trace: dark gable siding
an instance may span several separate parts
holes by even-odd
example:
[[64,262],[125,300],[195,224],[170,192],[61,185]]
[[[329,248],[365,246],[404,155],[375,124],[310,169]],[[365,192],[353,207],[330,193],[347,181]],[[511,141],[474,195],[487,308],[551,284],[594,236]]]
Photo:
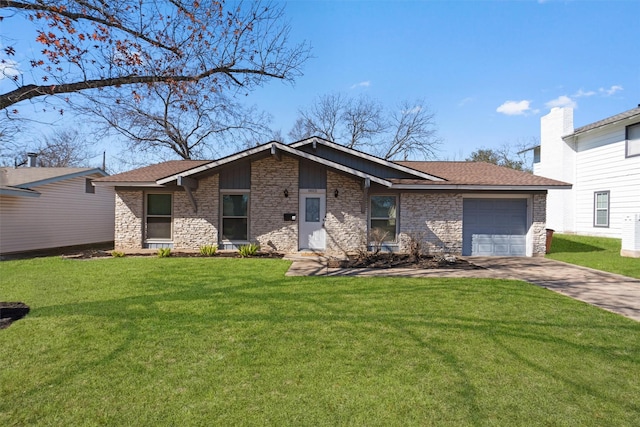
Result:
[[223,168],[220,172],[220,189],[251,189],[251,166],[250,162],[245,160],[233,163],[231,166]]
[[299,164],[299,188],[306,189],[327,189],[327,172],[325,166],[306,159],[300,159]]
[[387,179],[394,178],[411,178],[415,179],[416,177],[398,170],[385,166],[351,154],[335,150],[319,143],[315,151],[310,144],[299,147],[298,149],[305,152],[343,165],[374,176]]

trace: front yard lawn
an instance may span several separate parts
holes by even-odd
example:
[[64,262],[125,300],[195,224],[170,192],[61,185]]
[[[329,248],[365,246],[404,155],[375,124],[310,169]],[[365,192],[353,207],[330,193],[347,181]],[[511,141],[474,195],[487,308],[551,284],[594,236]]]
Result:
[[612,238],[559,234],[554,234],[550,253],[546,257],[573,264],[589,267],[595,269],[619,274],[640,279],[640,259],[636,258],[624,257],[620,256],[621,244],[621,240]]
[[26,302],[32,312],[0,333],[0,425],[294,425],[298,426],[347,425],[523,425],[637,425],[640,415],[640,323],[519,281],[442,279],[283,277],[290,263],[271,259],[174,258],[119,258],[85,261],[46,258],[0,262],[0,300]]

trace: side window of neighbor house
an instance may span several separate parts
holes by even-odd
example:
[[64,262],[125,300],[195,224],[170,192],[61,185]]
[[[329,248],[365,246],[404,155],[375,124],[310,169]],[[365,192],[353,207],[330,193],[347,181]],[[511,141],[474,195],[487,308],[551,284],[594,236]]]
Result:
[[147,194],[146,215],[146,239],[171,239],[172,235],[172,194]]
[[640,154],[640,123],[626,127],[626,140],[627,138],[626,147],[626,157],[639,156]]
[[385,195],[383,196],[371,196],[370,214],[370,240],[374,241],[395,242],[397,232],[396,227],[397,223],[396,219],[397,205],[397,200],[396,196]]
[[594,198],[594,227],[609,227],[609,201],[610,191],[603,191],[601,192],[596,192]]
[[249,220],[248,216],[249,198],[249,194],[222,194],[222,236],[223,240],[234,241],[248,241],[248,226]]
[[85,193],[94,194],[95,194],[95,188],[92,184],[92,180],[87,178],[86,180],[85,178]]

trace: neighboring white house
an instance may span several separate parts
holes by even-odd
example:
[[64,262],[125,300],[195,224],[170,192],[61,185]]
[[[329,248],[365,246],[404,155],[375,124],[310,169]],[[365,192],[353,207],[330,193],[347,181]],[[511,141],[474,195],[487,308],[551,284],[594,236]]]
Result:
[[640,213],[640,106],[611,117],[574,129],[573,124],[573,110],[569,108],[555,108],[541,119],[541,145],[534,148],[534,174],[570,183],[574,186],[569,190],[549,190],[547,200],[547,226],[559,232],[619,238],[623,238],[625,223]]
[[108,175],[98,168],[56,168],[24,167],[22,168],[0,168],[0,255],[38,250],[114,241],[114,192],[112,188],[98,188],[93,186],[92,181]]

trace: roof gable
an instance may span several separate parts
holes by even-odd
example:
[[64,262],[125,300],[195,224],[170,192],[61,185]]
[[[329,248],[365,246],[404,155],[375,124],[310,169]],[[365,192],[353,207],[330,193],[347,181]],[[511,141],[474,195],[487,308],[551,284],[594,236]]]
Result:
[[319,157],[349,166],[362,171],[367,172],[385,178],[403,178],[424,179],[434,181],[442,181],[441,177],[414,169],[399,162],[390,161],[332,142],[319,137],[311,137],[306,139],[292,143],[290,146],[315,155]]
[[321,164],[339,171],[365,179],[369,179],[373,182],[389,187],[391,186],[391,182],[378,176],[326,159],[322,158],[287,145],[274,141],[252,148],[218,160],[205,163],[189,170],[183,171],[156,181],[158,184],[163,185],[178,179],[178,177],[187,177],[229,164],[233,162],[266,152],[275,155],[281,152],[309,160]]

